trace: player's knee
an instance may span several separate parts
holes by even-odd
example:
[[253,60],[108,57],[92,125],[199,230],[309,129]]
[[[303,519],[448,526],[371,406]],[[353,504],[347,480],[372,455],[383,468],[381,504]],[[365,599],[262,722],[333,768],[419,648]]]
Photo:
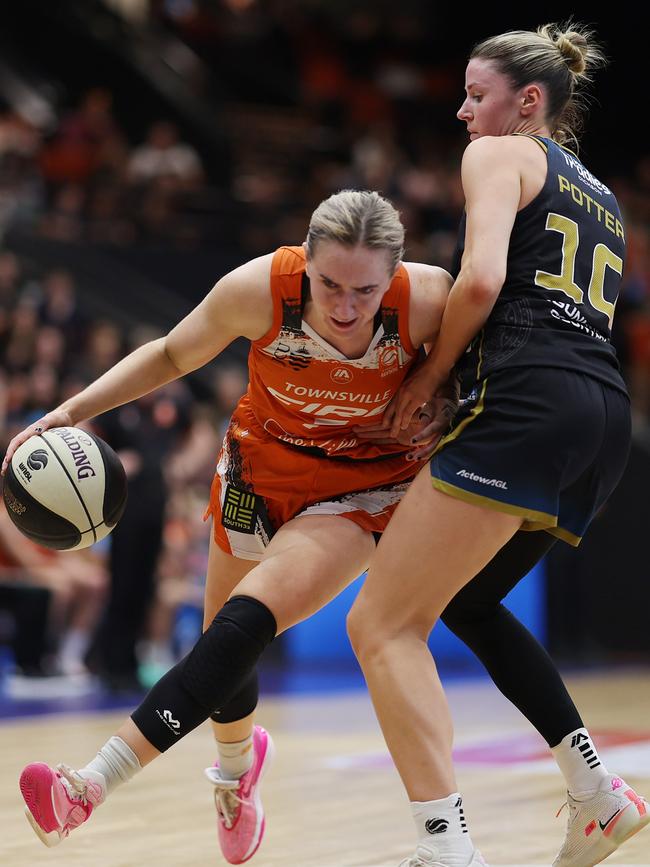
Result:
[[346,621],[347,633],[353,649],[358,660],[362,666],[379,658],[384,652],[393,640],[397,640],[411,631],[411,625],[403,621],[394,622],[371,611],[370,606],[357,601],[349,613]]
[[224,696],[218,681],[227,680],[239,687],[251,674],[260,655],[275,636],[277,628],[273,613],[261,602],[249,596],[234,596],[226,603],[188,656],[183,671],[183,685],[196,700],[211,710],[221,707],[234,693]]
[[348,614],[346,620],[346,624],[347,634],[355,654],[360,661],[364,651],[372,642],[372,630],[368,629],[370,622],[368,616],[364,612],[365,606],[357,601]]
[[238,721],[247,717],[254,712],[258,703],[259,691],[257,671],[255,669],[233,698],[228,701],[225,706],[217,710],[211,715],[211,719],[215,722],[222,724],[226,724]]
[[153,688],[132,716],[134,723],[150,743],[162,752],[205,720],[217,708],[225,708],[239,693],[243,702],[234,709],[234,716],[249,713],[256,694],[256,685],[252,681],[249,689],[241,693],[246,681],[250,679],[260,655],[276,634],[276,623],[272,612],[262,603],[250,597],[238,596],[229,600],[188,656],[167,673]]

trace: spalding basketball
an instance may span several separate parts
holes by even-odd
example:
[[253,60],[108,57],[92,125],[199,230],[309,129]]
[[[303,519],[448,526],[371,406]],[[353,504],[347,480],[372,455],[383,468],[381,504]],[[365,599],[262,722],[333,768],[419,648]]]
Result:
[[126,506],[127,484],[124,468],[114,451],[99,436],[74,427],[52,428],[31,437],[16,449],[6,472],[3,495],[7,511],[13,522],[24,535],[43,546],[59,550],[81,549],[91,545],[108,535],[120,518]]

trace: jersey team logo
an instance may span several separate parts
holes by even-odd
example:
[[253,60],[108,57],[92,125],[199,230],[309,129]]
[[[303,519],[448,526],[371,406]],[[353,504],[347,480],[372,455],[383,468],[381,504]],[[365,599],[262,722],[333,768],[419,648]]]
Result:
[[337,367],[330,373],[330,377],[334,382],[346,384],[352,381],[353,377],[352,372],[348,368],[344,367]]
[[389,375],[397,370],[399,366],[399,353],[397,347],[390,346],[382,350],[379,357],[379,368],[381,377]]

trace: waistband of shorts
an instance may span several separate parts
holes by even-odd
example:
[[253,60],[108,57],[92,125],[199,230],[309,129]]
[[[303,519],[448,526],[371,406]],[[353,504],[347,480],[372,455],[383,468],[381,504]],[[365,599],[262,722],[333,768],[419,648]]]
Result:
[[466,393],[475,388],[480,388],[485,380],[489,378],[492,383],[512,375],[539,370],[555,371],[577,377],[581,377],[596,383],[624,396],[630,401],[630,397],[625,382],[621,378],[620,385],[605,376],[599,376],[594,372],[551,363],[539,364],[527,364],[511,363],[491,370],[477,378],[472,375],[467,376],[465,380],[461,380],[461,392]]
[[345,455],[331,455],[319,447],[315,446],[300,446],[286,442],[276,438],[276,442],[286,448],[297,452],[329,461],[333,461],[356,464],[364,464],[380,462],[396,458],[404,458],[408,452],[404,451],[397,452],[365,458],[357,458]]

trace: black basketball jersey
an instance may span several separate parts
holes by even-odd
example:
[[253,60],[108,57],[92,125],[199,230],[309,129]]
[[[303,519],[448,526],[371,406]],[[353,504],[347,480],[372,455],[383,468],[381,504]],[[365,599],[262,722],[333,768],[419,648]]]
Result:
[[[625,236],[619,208],[613,193],[589,172],[572,152],[549,139],[533,137],[547,154],[548,170],[545,183],[539,194],[517,214],[510,237],[506,278],[498,299],[484,326],[457,365],[464,387],[496,370],[516,366],[542,366],[576,370],[625,390],[614,348],[610,342],[612,320],[619,291],[625,253]],[[454,267],[458,274],[464,246],[466,215],[462,219]]]

